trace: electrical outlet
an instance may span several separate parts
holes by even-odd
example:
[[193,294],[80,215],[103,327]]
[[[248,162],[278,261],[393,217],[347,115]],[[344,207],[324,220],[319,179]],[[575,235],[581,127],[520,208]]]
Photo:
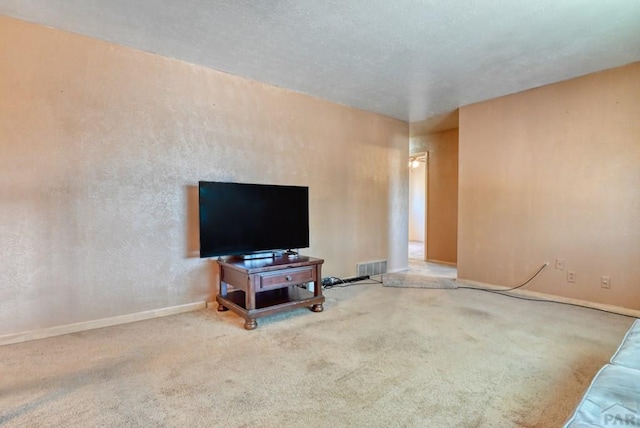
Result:
[[611,281],[610,277],[606,276],[602,276],[601,279],[601,287],[609,289],[611,286]]
[[562,259],[556,259],[555,269],[558,270],[564,270],[565,266],[565,261]]
[[576,275],[575,271],[568,271],[567,274],[567,281],[571,283],[575,283],[576,281]]

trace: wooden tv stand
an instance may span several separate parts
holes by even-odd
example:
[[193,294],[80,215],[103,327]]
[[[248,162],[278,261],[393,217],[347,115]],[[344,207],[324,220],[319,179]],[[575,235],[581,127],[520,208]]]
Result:
[[[220,258],[217,262],[220,268],[219,294],[216,299],[219,311],[231,310],[245,319],[244,329],[252,330],[257,327],[257,318],[292,309],[303,307],[308,307],[315,312],[322,312],[325,299],[322,294],[321,277],[321,267],[325,260],[306,256],[286,255],[270,258],[247,260],[237,257]],[[300,285],[313,283],[313,292]],[[233,287],[232,291],[228,291],[228,285]]]

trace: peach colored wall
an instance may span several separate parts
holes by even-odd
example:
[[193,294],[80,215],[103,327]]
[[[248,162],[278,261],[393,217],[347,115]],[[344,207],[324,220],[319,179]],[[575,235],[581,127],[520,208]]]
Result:
[[427,151],[429,153],[427,171],[428,192],[426,221],[427,225],[426,230],[426,252],[428,260],[456,264],[457,260],[457,232],[458,210],[458,129],[450,130],[411,137],[412,150],[419,152]]
[[[458,278],[506,286],[517,285],[529,277],[546,261],[551,265],[526,289],[579,299],[640,310],[640,62],[630,65],[464,107],[460,111],[460,171],[458,266]],[[600,288],[602,275],[611,277],[611,289]],[[576,272],[576,283],[567,283],[567,269]],[[565,260],[566,270],[555,270],[556,258]]]
[[212,299],[214,292],[211,263],[198,259],[197,180],[216,180],[310,186],[311,248],[304,253],[326,258],[325,275],[354,276],[356,262],[388,258],[390,270],[407,267],[408,153],[408,124],[179,61],[0,16],[0,249],[0,335]]

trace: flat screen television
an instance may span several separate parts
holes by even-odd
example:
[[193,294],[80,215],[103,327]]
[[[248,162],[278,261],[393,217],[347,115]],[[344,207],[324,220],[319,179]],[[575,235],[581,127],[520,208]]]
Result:
[[259,184],[199,181],[199,192],[200,257],[204,258],[217,256],[253,254],[262,252],[306,248],[309,246],[309,228],[308,187]]

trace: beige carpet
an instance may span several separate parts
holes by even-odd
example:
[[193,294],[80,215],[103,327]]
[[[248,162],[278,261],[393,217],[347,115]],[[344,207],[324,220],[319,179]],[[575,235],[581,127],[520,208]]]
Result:
[[454,279],[457,277],[457,269],[455,265],[449,265],[440,263],[432,262],[427,262],[419,260],[409,260],[409,272],[416,272],[432,276],[446,277]]
[[231,312],[202,311],[14,345],[0,347],[0,427],[48,426],[61,427],[125,426],[316,427],[366,426],[385,427],[559,427],[579,400],[594,374],[611,356],[633,320],[620,316],[556,304],[527,302],[478,291],[389,288],[378,284],[326,290],[327,302],[323,313],[313,313],[305,309],[260,320],[260,327],[254,331],[242,330],[243,321]]
[[425,275],[419,272],[400,272],[396,273],[386,274],[382,275],[382,282],[384,286],[389,287],[414,288],[451,289],[458,288],[455,279],[443,277]]
[[382,275],[382,282],[384,286],[390,287],[413,288],[439,288],[450,289],[457,288],[456,278],[457,274],[457,269],[453,266],[430,262],[426,262],[417,260],[410,260],[408,270],[394,273],[387,273]]

